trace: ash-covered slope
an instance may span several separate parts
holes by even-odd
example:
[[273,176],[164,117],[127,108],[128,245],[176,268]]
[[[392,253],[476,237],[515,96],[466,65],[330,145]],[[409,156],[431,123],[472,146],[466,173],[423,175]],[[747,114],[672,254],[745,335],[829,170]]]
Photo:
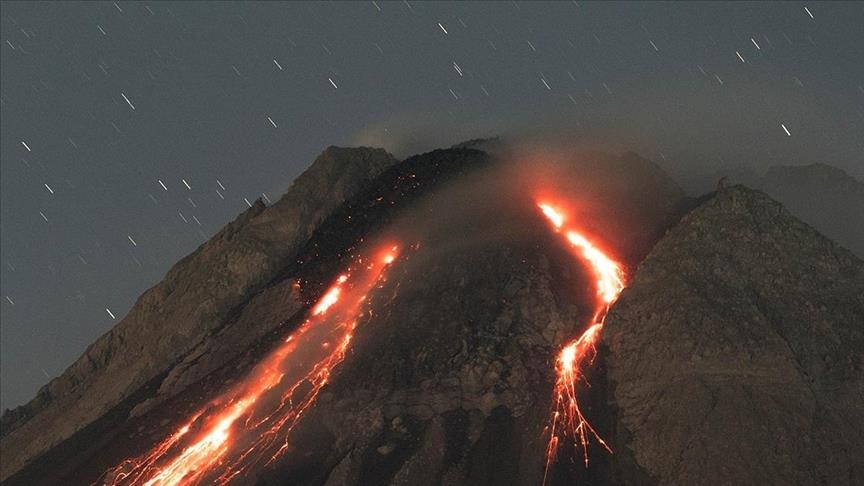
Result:
[[[324,218],[344,200],[354,195],[373,178],[397,161],[382,149],[329,147],[295,182],[278,202],[267,208],[259,201],[197,250],[176,264],[161,282],[143,294],[122,321],[88,348],[84,355],[61,375],[42,388],[34,401],[3,415],[3,435],[0,441],[0,480],[102,416],[124,401],[131,407],[128,398],[162,382],[163,391],[175,392],[177,387],[172,382],[188,383],[214,369],[265,333],[301,306],[296,294],[286,290],[278,308],[271,308],[231,332],[218,334],[250,297],[282,271]],[[192,367],[194,372],[182,378],[177,375]],[[191,367],[206,357],[206,366]]]
[[779,204],[759,192],[736,185],[708,197],[659,242],[644,261],[608,317],[604,337],[611,409],[617,411],[616,459],[623,482],[656,482],[660,484],[864,484],[864,391],[864,262],[792,216]]

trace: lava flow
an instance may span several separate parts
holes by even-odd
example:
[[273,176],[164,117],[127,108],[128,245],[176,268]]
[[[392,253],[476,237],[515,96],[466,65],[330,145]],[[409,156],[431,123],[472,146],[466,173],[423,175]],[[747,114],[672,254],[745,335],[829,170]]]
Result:
[[594,314],[586,330],[577,338],[570,342],[561,350],[556,359],[556,380],[554,388],[553,407],[548,428],[550,434],[546,450],[546,463],[544,475],[544,485],[550,468],[557,457],[559,441],[563,438],[572,439],[575,448],[582,447],[584,463],[588,466],[588,444],[592,437],[611,454],[611,449],[584,416],[578,400],[579,383],[584,380],[584,368],[592,364],[596,354],[596,344],[600,336],[608,310],[618,297],[625,286],[625,277],[621,264],[611,258],[581,233],[566,226],[566,217],[561,210],[552,205],[542,202],[537,205],[558,233],[562,234],[588,265],[594,278],[597,291]]
[[389,245],[370,259],[357,258],[352,266],[328,289],[314,306],[305,322],[274,351],[255,367],[243,381],[199,411],[174,433],[140,457],[126,460],[103,475],[102,485],[131,485],[226,484],[255,467],[268,464],[279,458],[289,447],[288,436],[329,381],[333,369],[343,361],[359,319],[365,311],[364,304],[367,294],[385,278],[385,273],[398,254],[398,246]]

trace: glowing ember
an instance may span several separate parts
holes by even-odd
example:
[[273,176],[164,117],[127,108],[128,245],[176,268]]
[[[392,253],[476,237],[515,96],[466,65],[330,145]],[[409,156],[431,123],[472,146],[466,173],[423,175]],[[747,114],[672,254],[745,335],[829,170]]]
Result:
[[337,280],[336,284],[330,289],[324,295],[318,302],[312,311],[312,315],[315,316],[322,314],[327,311],[330,307],[338,301],[341,293],[341,286],[347,279],[347,275],[341,275]]
[[549,205],[540,203],[538,206],[546,217],[552,222],[556,229],[560,229],[563,225],[564,221],[564,215],[556,209]]
[[198,413],[175,432],[145,455],[124,461],[104,474],[102,484],[153,486],[202,483],[224,485],[256,466],[273,462],[288,450],[290,433],[315,401],[336,367],[342,362],[350,345],[366,296],[385,276],[385,271],[398,255],[399,246],[392,246],[381,252],[377,258],[366,261],[357,258],[355,267],[341,275],[313,307],[307,320],[273,352],[253,369],[245,380]]
[[582,449],[585,467],[588,465],[588,449],[589,441],[592,437],[608,451],[613,452],[585,418],[578,402],[579,383],[584,380],[583,368],[592,364],[596,354],[596,343],[600,336],[608,310],[618,297],[625,286],[625,276],[620,264],[613,260],[581,233],[570,228],[564,229],[566,219],[563,212],[551,204],[539,203],[538,207],[559,233],[563,232],[567,242],[575,249],[588,265],[594,277],[598,297],[595,304],[595,311],[588,328],[576,339],[567,344],[561,351],[556,360],[556,381],[554,389],[553,408],[548,429],[550,435],[546,451],[546,465],[544,475],[544,484],[550,468],[556,459],[560,439],[572,439],[574,447]]

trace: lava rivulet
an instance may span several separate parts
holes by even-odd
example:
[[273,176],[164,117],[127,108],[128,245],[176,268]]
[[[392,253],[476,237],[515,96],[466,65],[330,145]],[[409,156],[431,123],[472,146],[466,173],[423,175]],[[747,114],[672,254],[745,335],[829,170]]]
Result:
[[567,225],[564,213],[554,205],[543,202],[537,204],[556,232],[564,236],[567,242],[587,264],[592,274],[597,292],[593,316],[585,331],[577,338],[565,345],[556,358],[555,368],[556,380],[554,388],[553,407],[548,428],[549,438],[546,450],[546,465],[544,475],[544,484],[550,468],[556,459],[560,440],[572,439],[575,448],[582,448],[584,464],[588,466],[588,444],[592,437],[603,447],[611,453],[610,448],[584,416],[578,399],[580,382],[584,381],[584,368],[592,363],[596,355],[596,344],[600,336],[608,310],[618,297],[625,286],[625,276],[621,265],[596,246],[588,237]]
[[342,362],[350,345],[358,321],[366,311],[365,304],[367,294],[384,279],[386,271],[398,255],[398,246],[389,245],[376,252],[373,258],[357,258],[352,266],[336,280],[313,307],[306,321],[255,367],[244,380],[197,413],[172,434],[142,456],[124,461],[104,474],[102,483],[110,485],[131,485],[226,484],[254,468],[268,464],[279,458],[289,448],[289,435],[329,381],[333,369]]

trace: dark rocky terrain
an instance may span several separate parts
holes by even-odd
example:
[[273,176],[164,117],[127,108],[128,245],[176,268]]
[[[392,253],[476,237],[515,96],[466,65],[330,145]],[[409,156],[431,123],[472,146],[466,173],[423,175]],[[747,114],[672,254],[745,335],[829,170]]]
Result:
[[[350,353],[294,434],[287,454],[276,464],[239,480],[237,484],[537,484],[542,480],[555,351],[577,334],[590,314],[593,289],[584,270],[535,213],[531,178],[493,159],[472,143],[396,161],[381,150],[329,148],[273,207],[258,204],[170,271],[164,281],[143,295],[128,317],[25,408],[4,415],[2,474],[5,484],[91,484],[110,466],[145,451],[176,424],[237,379],[296,326],[353,252],[372,236],[392,232],[413,248],[371,298],[372,313],[361,321]],[[708,480],[717,484],[862,482],[863,431],[864,263],[802,222],[762,193],[736,186],[692,202],[656,165],[633,154],[612,157],[596,154],[558,169],[551,184],[577,202],[582,223],[617,253],[634,277],[612,312],[585,403],[587,415],[612,445],[614,455],[591,449],[591,468],[562,458],[550,471],[549,484],[677,484]]]
[[789,214],[781,205],[761,193],[737,185],[713,195],[682,219],[653,249],[610,314],[604,336],[611,404],[617,411],[618,438],[644,474],[662,484],[692,484],[707,478],[716,484],[861,484],[864,479],[864,372],[861,365],[864,348],[864,262]]

